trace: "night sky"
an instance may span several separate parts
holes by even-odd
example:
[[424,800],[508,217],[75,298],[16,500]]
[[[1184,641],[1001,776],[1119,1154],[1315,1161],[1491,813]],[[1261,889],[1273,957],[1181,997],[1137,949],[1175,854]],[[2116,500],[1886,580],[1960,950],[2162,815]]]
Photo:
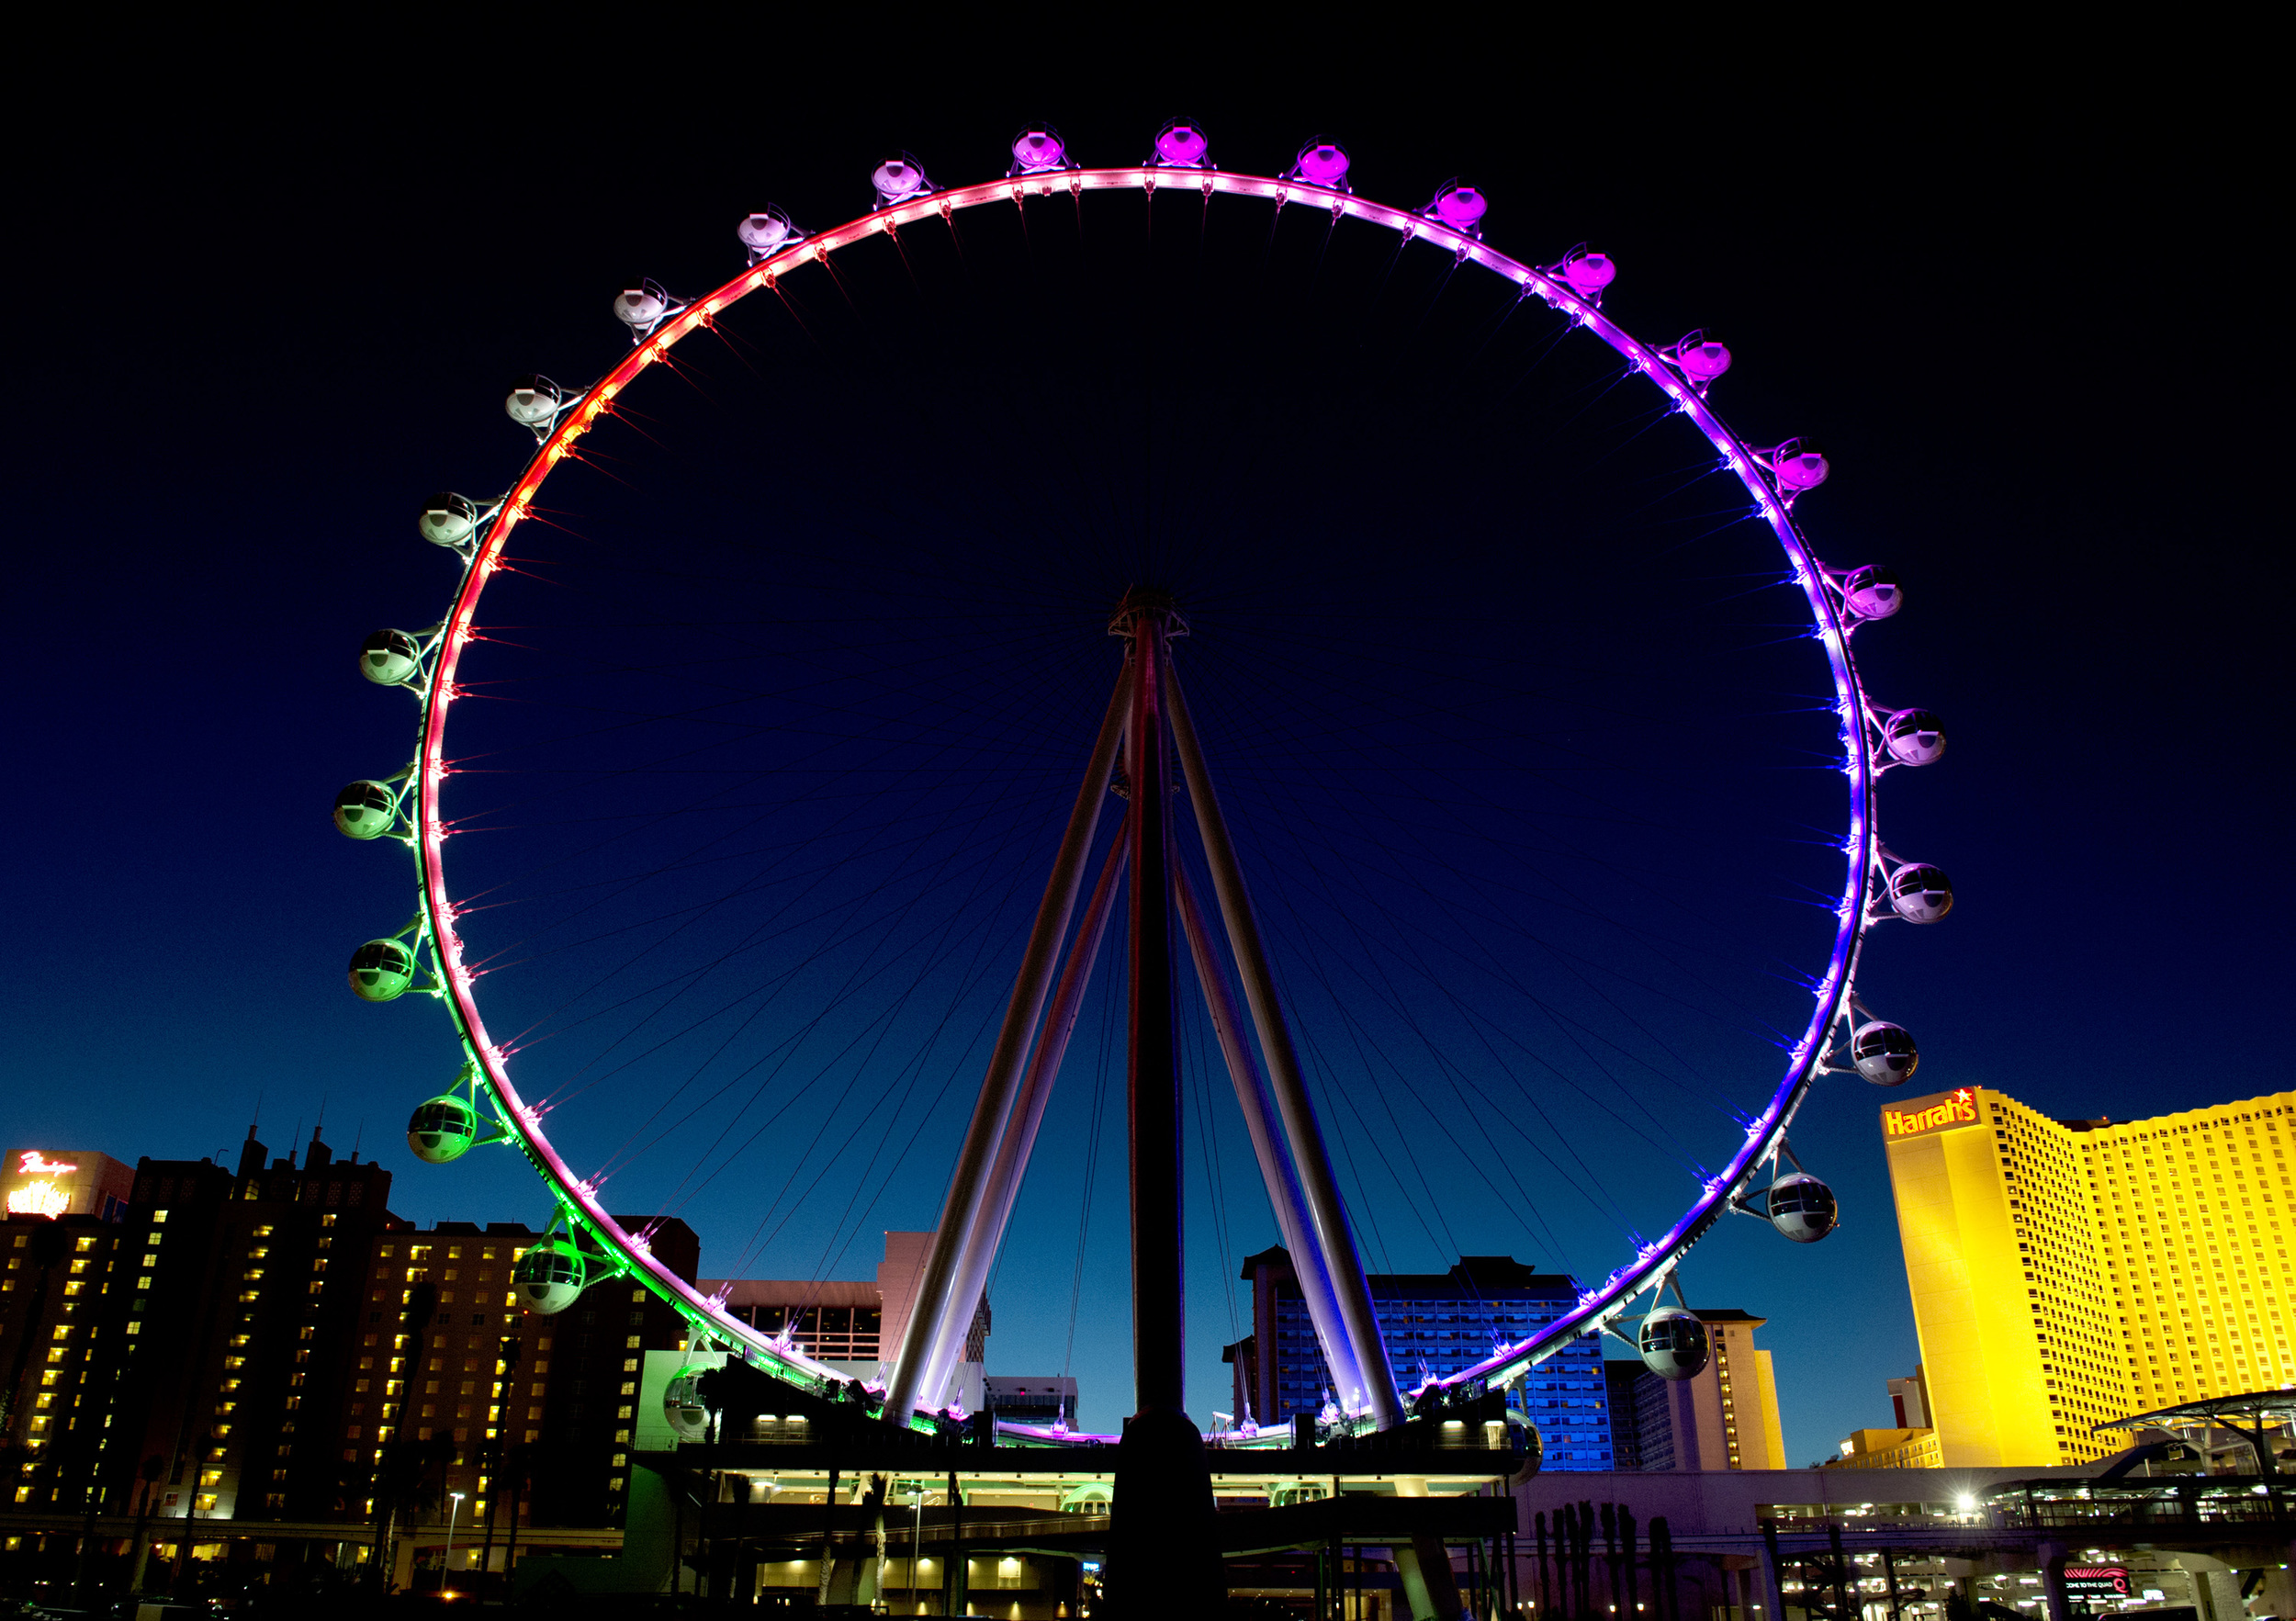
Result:
[[[771,200],[816,229],[863,210],[871,166],[906,148],[943,185],[999,175],[1013,132],[1049,118],[1086,163],[1137,162],[1166,118],[1200,119],[1223,167],[1273,174],[1311,135],[1345,142],[1359,193],[1412,207],[1458,174],[1489,192],[1488,240],[1534,264],[1589,240],[1622,266],[1604,310],[1652,342],[1706,326],[1739,356],[1716,401],[1751,441],[1820,436],[1836,476],[1800,510],[1821,557],[1895,567],[1908,606],[1859,642],[1871,691],[1941,712],[1953,739],[1944,763],[1885,781],[1885,837],[1953,872],[1960,905],[1941,928],[1883,932],[1860,988],[1922,1041],[1920,1091],[1987,1084],[2059,1116],[2138,1116],[2274,1089],[2287,1006],[2284,516],[2262,493],[2276,456],[2263,234],[2246,132],[2156,97],[1945,74],[1914,95],[1866,84],[1803,93],[1790,77],[1683,103],[1671,129],[1570,75],[1548,42],[1534,97],[1394,87],[1363,74],[1132,67],[1119,83],[1055,71],[972,79],[862,70],[877,47],[851,47],[844,84],[702,51],[606,118],[607,60],[516,81],[412,64],[386,89],[111,63],[72,118],[19,133],[40,158],[19,217],[9,526],[17,643],[2,1140],[123,1158],[232,1153],[258,1104],[275,1153],[325,1109],[327,1138],[395,1169],[394,1210],[413,1219],[537,1220],[545,1200],[506,1165],[420,1167],[400,1137],[407,1109],[452,1074],[452,1041],[429,1006],[361,1007],[343,987],[348,950],[411,908],[396,854],[344,841],[326,819],[337,786],[404,761],[413,706],[354,674],[361,636],[436,618],[451,572],[411,523],[432,490],[504,488],[523,453],[498,403],[510,378],[538,368],[574,383],[604,369],[623,342],[605,302],[639,274],[690,293],[738,268],[734,222]],[[1819,1458],[1850,1428],[1889,1422],[1884,1381],[1917,1359],[1875,1117],[1887,1094],[1839,1077],[1820,1086],[1795,1144],[1844,1198],[1844,1228],[1815,1251],[1731,1221],[1684,1272],[1695,1301],[1767,1316],[1792,1462]],[[990,1371],[1052,1372],[1068,1353],[1075,1201],[1022,1206],[1030,1237],[996,1279]],[[1128,1412],[1119,1138],[1094,1224],[1073,1362],[1095,1425]],[[1191,1233],[1191,1412],[1227,1406],[1221,1251]],[[855,1231],[929,1226],[943,1178],[920,1159],[858,1216]],[[1462,1200],[1449,1211],[1457,1247],[1547,1263],[1518,1217]],[[1378,1213],[1399,1269],[1448,1265],[1401,1202]],[[1228,1255],[1274,1241],[1263,1211],[1230,1202]],[[1604,1180],[1631,1184],[1636,1149],[1607,1142]],[[866,1276],[874,1236],[844,1254],[842,1275]],[[720,1229],[694,1210],[710,1274]]]

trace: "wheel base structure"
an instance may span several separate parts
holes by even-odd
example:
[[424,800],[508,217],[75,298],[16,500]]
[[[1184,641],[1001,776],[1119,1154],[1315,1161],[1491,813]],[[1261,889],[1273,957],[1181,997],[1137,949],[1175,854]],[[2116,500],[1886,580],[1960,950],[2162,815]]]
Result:
[[[1458,1608],[1476,1615],[1512,1608],[1517,1503],[1505,1490],[1536,1471],[1537,1455],[1517,1445],[1404,1444],[1385,1433],[1341,1446],[1274,1450],[1207,1445],[1200,1455],[1211,1480],[1196,1488],[1277,1505],[1210,1514],[1201,1495],[1194,1540],[1165,1524],[1122,1523],[1127,1495],[1154,1497],[1158,1482],[1130,1464],[1155,1461],[1116,1445],[1081,1448],[1013,1447],[933,1441],[850,1414],[805,1426],[805,1441],[731,1440],[636,1452],[629,1522],[611,1584],[622,1592],[658,1592],[678,1545],[690,1570],[709,1570],[708,1595],[721,1593],[720,1576],[753,1567],[761,1548],[792,1548],[802,1560],[831,1559],[838,1582],[874,1567],[880,1553],[900,1561],[1007,1557],[1106,1563],[1110,1584],[1095,1615],[1215,1618],[1223,1612],[1218,1588],[1205,1600],[1180,1593],[1172,1576],[1183,1556],[1202,1557],[1211,1578],[1258,1590],[1324,1591],[1354,1550],[1382,1549],[1415,1563],[1423,1588],[1452,1568],[1455,1551],[1480,1546],[1465,1592],[1454,1582]],[[817,1499],[834,1479],[846,1485],[874,1473],[889,1480],[891,1511],[845,1500],[825,1507]],[[938,1614],[942,1577],[937,1570],[919,1593],[895,1575],[883,1594],[899,1615],[919,1601]],[[1145,1593],[1119,1593],[1127,1536],[1147,1561]],[[996,1506],[949,1501],[951,1475],[963,1499],[983,1492],[1003,1499]],[[762,1477],[778,1489],[754,1501],[745,1483]],[[1281,1501],[1305,1484],[1323,1494]],[[1034,1508],[1014,1503],[1012,1493],[1038,1499]]]
[[1106,1613],[1119,1621],[1147,1621],[1151,1617],[1217,1615],[1226,1604],[1226,1581],[1214,1523],[1215,1510],[1208,1456],[1201,1435],[1184,1413],[1151,1408],[1128,1419],[1118,1450],[1109,1538]]

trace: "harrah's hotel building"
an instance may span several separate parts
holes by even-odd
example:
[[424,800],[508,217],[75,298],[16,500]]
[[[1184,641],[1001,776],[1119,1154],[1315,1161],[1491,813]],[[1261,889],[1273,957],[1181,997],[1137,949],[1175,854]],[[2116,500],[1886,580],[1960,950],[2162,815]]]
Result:
[[1942,1465],[2025,1467],[2091,1460],[2129,1445],[2125,1433],[2089,1434],[2092,1424],[2186,1402],[2296,1382],[2289,1330],[2296,1311],[2296,1264],[2290,1256],[2296,1091],[2137,1120],[2054,1120],[1993,1088],[1968,1087],[1885,1107],[1880,1117]]

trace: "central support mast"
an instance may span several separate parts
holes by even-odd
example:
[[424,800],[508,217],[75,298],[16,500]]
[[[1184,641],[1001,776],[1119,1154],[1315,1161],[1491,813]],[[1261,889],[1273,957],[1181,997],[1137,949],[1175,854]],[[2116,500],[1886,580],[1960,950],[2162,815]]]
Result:
[[1181,1120],[1174,1007],[1175,993],[1169,837],[1171,800],[1165,737],[1169,685],[1166,640],[1185,632],[1169,599],[1136,591],[1129,594],[1110,629],[1129,638],[1131,705],[1128,728],[1130,975],[1128,1063],[1131,1266],[1136,1405],[1118,1448],[1107,1575],[1111,1613],[1127,1616],[1214,1615],[1225,1606],[1224,1570],[1214,1534],[1215,1510],[1206,1448],[1185,1410]]
[[1131,788],[1129,922],[1130,1007],[1127,1081],[1136,1412],[1185,1413],[1185,1337],[1181,1139],[1168,860],[1169,794],[1165,749],[1165,641],[1173,622],[1169,603],[1134,593],[1117,621],[1130,635],[1132,672],[1127,762]]

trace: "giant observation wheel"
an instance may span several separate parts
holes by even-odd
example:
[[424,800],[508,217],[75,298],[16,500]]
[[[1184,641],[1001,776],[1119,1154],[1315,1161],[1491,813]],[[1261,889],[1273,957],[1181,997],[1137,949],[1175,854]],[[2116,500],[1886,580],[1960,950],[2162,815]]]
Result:
[[[375,1003],[414,990],[446,1008],[466,1056],[456,1085],[416,1109],[409,1141],[427,1161],[496,1142],[516,1147],[549,1188],[553,1231],[521,1264],[518,1291],[535,1311],[559,1311],[606,1277],[631,1278],[675,1307],[698,1348],[715,1345],[776,1377],[821,1394],[850,1390],[886,1417],[932,1430],[947,1424],[946,1373],[1002,1238],[1120,891],[1129,884],[1132,995],[1140,996],[1143,926],[1166,931],[1154,939],[1173,978],[1200,986],[1204,1060],[1230,1079],[1285,1242],[1298,1259],[1318,1339],[1336,1385],[1335,1428],[1387,1428],[1416,1400],[1461,1385],[1498,1385],[1632,1310],[1648,1308],[1638,1342],[1660,1372],[1694,1373],[1705,1358],[1703,1328],[1659,1296],[1689,1250],[1733,1210],[1808,1243],[1830,1229],[1831,1192],[1802,1171],[1786,1142],[1797,1111],[1828,1074],[1855,1075],[1883,1086],[1905,1081],[1919,1062],[1911,1037],[1858,1000],[1859,957],[1870,931],[1887,921],[1941,918],[1953,897],[1937,867],[1899,860],[1881,843],[1875,785],[1885,771],[1935,761],[1944,737],[1936,716],[1869,700],[1851,653],[1861,629],[1901,604],[1896,579],[1881,568],[1821,563],[1797,520],[1797,503],[1828,475],[1827,462],[1807,439],[1750,445],[1717,414],[1709,396],[1732,357],[1721,343],[1696,332],[1660,348],[1632,335],[1603,309],[1612,262],[1586,246],[1530,265],[1496,251],[1482,238],[1483,196],[1453,181],[1421,209],[1395,208],[1355,195],[1339,147],[1318,141],[1267,177],[1214,166],[1201,131],[1176,124],[1132,167],[1078,167],[1050,129],[1030,129],[1013,145],[1014,165],[1001,179],[947,189],[911,158],[891,159],[874,170],[875,207],[834,229],[807,233],[777,209],[751,215],[738,228],[749,263],[699,297],[681,299],[648,281],[613,300],[629,351],[586,388],[563,388],[539,376],[520,379],[506,409],[535,448],[498,500],[434,496],[420,516],[422,536],[456,556],[461,571],[444,617],[419,632],[386,630],[367,638],[359,667],[369,681],[407,690],[419,704],[419,739],[412,763],[343,790],[335,819],[355,839],[393,839],[412,853],[418,905],[399,933],[359,947],[351,984]],[[1446,489],[1450,471],[1425,465],[1425,478],[1380,509],[1391,522],[1422,523],[1435,539],[1399,545],[1399,556],[1452,547],[1444,590],[1483,577],[1519,605],[1461,602],[1454,636],[1435,595],[1414,598],[1407,584],[1355,584],[1345,558],[1305,592],[1298,581],[1313,575],[1305,542],[1284,541],[1244,586],[1184,589],[1218,575],[1250,547],[1231,537],[1221,558],[1111,543],[1089,591],[1018,583],[1012,545],[995,536],[1029,526],[1024,501],[981,522],[996,567],[974,567],[962,538],[991,492],[1063,475],[1052,469],[1063,417],[1098,432],[1074,400],[1018,426],[1009,463],[920,468],[891,427],[853,503],[875,514],[838,517],[856,547],[896,523],[898,501],[937,503],[927,520],[946,546],[886,543],[865,586],[843,575],[846,543],[802,546],[798,561],[775,561],[774,602],[737,635],[695,606],[723,588],[665,560],[679,545],[648,538],[649,578],[672,580],[654,609],[625,606],[675,657],[643,665],[580,640],[616,609],[621,589],[554,575],[552,550],[613,545],[584,531],[597,504],[625,499],[629,456],[658,453],[672,397],[715,410],[710,367],[690,362],[703,348],[754,383],[773,372],[773,354],[738,325],[750,313],[785,329],[791,365],[872,381],[932,344],[899,315],[838,349],[838,323],[866,302],[864,267],[875,254],[887,287],[914,288],[924,306],[935,274],[975,299],[996,274],[996,241],[1020,265],[1013,321],[1043,319],[1045,265],[1054,253],[1146,243],[1142,252],[1178,253],[1126,285],[1132,300],[1154,302],[1159,278],[1199,276],[1216,230],[1245,243],[1232,257],[1266,271],[1289,231],[1304,232],[1291,306],[1303,308],[1345,276],[1341,247],[1362,253],[1365,316],[1410,356],[1465,305],[1438,394],[1473,367],[1498,368],[1503,379],[1480,398],[1496,422],[1520,397],[1523,381],[1575,364],[1550,420],[1565,445],[1592,412],[1608,437],[1580,458],[1605,468],[1670,442],[1626,505],[1635,512],[1676,501],[1665,523],[1710,522],[1738,546],[1751,535],[1770,549],[1761,568],[1739,563],[1686,563],[1686,595],[1641,583],[1706,539],[1660,533],[1629,565],[1588,561],[1601,547],[1548,547],[1540,567],[1564,572],[1515,579],[1505,534],[1465,535],[1542,497],[1538,480],[1469,498]],[[1698,706],[1678,669],[1651,676],[1652,693],[1604,696],[1602,670],[1641,669],[1718,615],[1730,633],[1711,642],[1717,691],[1750,691],[1772,679],[1771,659],[1802,660],[1798,691],[1766,690],[1741,702],[1748,726],[1775,715],[1796,797],[1763,836],[1794,850],[1781,914],[1812,920],[1808,949],[1790,963],[1762,941],[1747,938],[1752,974],[1786,987],[1802,1011],[1748,1014],[1773,1057],[1720,1085],[1705,1152],[1677,1154],[1682,1198],[1657,1217],[1627,1211],[1606,1274],[1570,1311],[1527,1335],[1494,1334],[1489,1356],[1439,1381],[1390,1357],[1363,1286],[1360,1216],[1350,1219],[1343,1182],[1365,1185],[1351,1148],[1335,1162],[1325,1133],[1365,1132],[1360,1105],[1341,1097],[1344,1058],[1326,1059],[1310,1003],[1346,1025],[1360,1000],[1345,984],[1317,988],[1317,951],[1349,950],[1370,985],[1412,952],[1487,955],[1479,968],[1434,968],[1331,1045],[1423,1045],[1463,1099],[1499,1071],[1551,1077],[1637,1132],[1673,1130],[1649,1109],[1595,1095],[1664,1068],[1687,1088],[1716,1062],[1658,1027],[1668,1007],[1690,1007],[1720,982],[1701,965],[1730,948],[1640,919],[1683,900],[1660,857],[1631,852],[1679,835],[1685,853],[1719,842],[1697,805],[1655,809],[1576,780],[1556,792],[1589,832],[1517,837],[1530,824],[1503,802],[1532,723],[1519,718],[1569,682],[1552,673],[1577,669],[1570,715],[1536,781],[1552,786],[1568,769],[1650,773],[1669,782],[1670,759],[1727,759],[1728,745],[1676,747],[1673,711]],[[884,1376],[865,1394],[838,1371],[704,1295],[650,1254],[648,1228],[610,1215],[601,1166],[618,1158],[563,1134],[581,1096],[619,1098],[602,1111],[661,1113],[649,1084],[678,1100],[670,1120],[693,1120],[706,1097],[747,1096],[697,1080],[647,1082],[638,1054],[674,1045],[665,1031],[709,1034],[696,987],[770,977],[791,999],[829,994],[805,988],[798,965],[837,957],[796,926],[694,943],[770,895],[778,919],[793,886],[818,900],[816,917],[857,917],[887,884],[928,894],[903,857],[867,869],[874,887],[831,895],[838,877],[867,865],[856,852],[875,835],[837,803],[854,782],[917,794],[872,825],[924,849],[912,864],[947,875],[962,867],[967,818],[1010,862],[962,893],[985,895],[1003,883],[1002,899],[970,914],[952,899],[901,1006],[875,1020],[870,1049],[884,1063],[938,993],[929,970],[962,953],[974,967],[962,993],[1000,1015],[949,1063],[983,1075],[912,1321]],[[1379,783],[1416,784],[1438,776],[1447,785],[1414,805],[1395,829],[1316,829],[1323,843],[1294,856],[1308,877],[1294,884],[1280,867],[1279,842],[1256,834],[1256,811],[1283,773],[1257,769],[1315,727],[1300,716],[1350,728],[1353,768],[1318,777],[1319,805]],[[1559,1031],[1561,1058],[1457,1058],[1463,1045],[1518,1041],[1514,1016],[1475,1005],[1478,995],[1504,1000],[1527,970],[1490,946],[1505,929],[1550,907],[1591,940],[1613,929],[1620,947],[1559,946],[1540,936],[1542,972],[1578,988],[1519,990]],[[1320,461],[1278,422],[1268,430],[1284,463],[1273,483],[1338,493],[1316,520],[1343,529],[1357,462],[1379,444],[1404,443],[1408,424],[1340,445]],[[1025,804],[936,774],[959,749],[958,730],[997,736],[1044,766]],[[1036,626],[1059,621],[1059,670],[1074,677],[1060,714],[1030,713],[1024,681],[1011,694],[957,700],[945,692],[970,678],[986,692],[1041,656]],[[1187,408],[1151,403],[1139,422],[1172,467],[1216,461],[1247,433],[1213,449],[1158,416],[1200,414],[1248,387],[1200,392]],[[1298,659],[1295,687],[1263,689],[1259,734],[1237,717],[1250,705],[1221,649],[1258,642],[1260,670]],[[1141,498],[1154,528],[1216,524],[1219,501],[1167,479]],[[596,826],[568,832],[581,819],[536,813],[554,773],[592,772],[602,805]],[[756,876],[645,904],[625,898],[720,862],[748,839]],[[1473,628],[1514,621],[1541,647],[1543,674],[1487,712],[1480,695],[1521,656],[1510,631]],[[816,672],[833,692],[801,715],[785,676],[771,693],[740,660],[766,656]],[[593,857],[718,816],[651,867],[586,870]],[[798,761],[835,755],[839,777],[823,775],[767,795],[768,810],[733,815],[737,781],[746,794]],[[1537,599],[1566,585],[1604,603],[1575,637],[1548,636]],[[1476,1174],[1517,1191],[1580,1179],[1567,1144],[1520,1175],[1506,1163]],[[1005,331],[932,364],[979,377],[1026,345]],[[548,1011],[496,995],[498,985],[580,983],[586,1003]],[[470,939],[508,901],[556,908],[548,929]],[[749,1165],[750,1102],[724,1102],[724,1165]],[[1139,446],[1107,446],[1115,473],[1081,467],[1070,442],[1069,478],[1117,490]],[[841,977],[832,1001],[886,979],[887,954],[835,964]],[[552,629],[527,623],[546,583],[581,599]],[[1149,377],[1176,328],[1126,334]],[[1734,621],[1730,605],[1762,591],[1786,617]],[[719,771],[726,705],[741,747],[765,749]],[[1013,586],[998,641],[977,628],[992,616],[984,593]],[[614,695],[674,679],[684,696],[646,703]],[[1604,911],[1582,873],[1615,880],[1626,899]],[[861,1130],[898,1144],[897,1101]],[[560,500],[559,486],[579,467],[604,494]],[[1233,604],[1305,596],[1310,605],[1292,615]],[[1345,688],[1351,670],[1386,669],[1358,704]],[[546,1051],[587,1055],[525,1082]],[[537,669],[559,682],[557,698],[532,704]],[[1389,1090],[1420,1091],[1420,1082],[1374,1064]],[[970,433],[920,411],[917,433]],[[1353,945],[1334,945],[1368,909],[1374,924]],[[1236,357],[1255,345],[1223,339],[1205,360]],[[1246,286],[1232,305],[1269,307],[1264,287]],[[916,722],[902,704],[938,704],[938,722]],[[778,1006],[767,1025],[818,1025]],[[816,1141],[858,1130],[823,1116]],[[885,624],[870,616],[898,596],[909,605]],[[1601,741],[1605,721],[1636,735],[1617,746]],[[1166,1168],[1177,1175],[1177,1116],[1173,1114]],[[1401,277],[1420,273],[1426,291],[1412,304]],[[1323,772],[1322,741],[1299,746]],[[1624,641],[1638,649],[1614,661],[1603,649]],[[612,797],[641,779],[654,785],[636,797]],[[917,677],[902,687],[884,674],[896,666]],[[576,710],[590,717],[580,730],[562,724]],[[955,268],[937,273],[925,262],[936,253]],[[1036,1443],[1064,1438],[1047,1432],[1017,1436]]]

